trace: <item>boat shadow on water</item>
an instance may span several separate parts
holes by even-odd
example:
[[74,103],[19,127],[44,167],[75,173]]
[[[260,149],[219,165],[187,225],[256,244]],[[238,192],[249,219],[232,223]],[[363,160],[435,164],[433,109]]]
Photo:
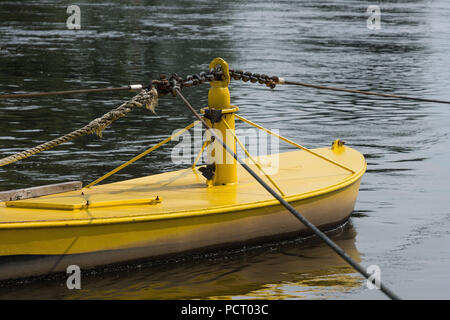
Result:
[[[340,293],[358,288],[363,285],[363,279],[338,256],[315,236],[297,238],[291,238],[225,250],[213,250],[185,255],[181,255],[158,259],[145,260],[138,263],[116,265],[81,271],[81,289],[68,290],[66,283],[67,274],[59,273],[48,276],[6,281],[0,282],[0,299],[228,299],[235,296],[252,299],[327,298],[333,297],[334,293]],[[355,245],[356,232],[350,219],[343,225],[326,233],[355,260],[359,262],[360,257]]]

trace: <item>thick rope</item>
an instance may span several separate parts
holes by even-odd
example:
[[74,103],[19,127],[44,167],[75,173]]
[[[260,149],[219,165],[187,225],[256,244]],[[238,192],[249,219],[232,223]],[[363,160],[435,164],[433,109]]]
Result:
[[40,152],[51,149],[63,143],[67,142],[85,135],[94,133],[101,137],[102,135],[102,131],[113,122],[123,117],[130,112],[136,107],[144,107],[154,113],[158,99],[158,93],[154,87],[150,90],[145,89],[128,101],[116,108],[103,115],[103,116],[95,119],[85,126],[68,134],[19,153],[0,159],[0,167],[29,157]]

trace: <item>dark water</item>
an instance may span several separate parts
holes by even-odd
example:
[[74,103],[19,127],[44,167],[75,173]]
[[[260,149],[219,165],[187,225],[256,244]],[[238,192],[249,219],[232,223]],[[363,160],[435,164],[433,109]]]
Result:
[[[450,2],[442,1],[381,1],[381,30],[369,30],[366,25],[368,3],[356,1],[170,1],[77,2],[81,9],[81,30],[68,30],[66,8],[73,2],[34,1],[30,2],[0,1],[0,93],[9,93],[94,88],[148,82],[159,74],[175,72],[185,75],[205,70],[213,57],[222,56],[233,67],[305,82],[431,98],[450,100]],[[450,299],[450,245],[449,172],[448,168],[450,111],[447,105],[375,98],[285,86],[270,90],[261,85],[232,82],[230,87],[233,103],[240,107],[240,114],[310,147],[325,147],[338,137],[363,153],[369,162],[350,227],[336,241],[365,266],[375,264],[381,268],[383,281],[402,297],[420,299]],[[383,295],[376,290],[368,290],[361,277],[344,264],[327,248],[321,245],[308,246],[291,244],[259,249],[251,252],[179,264],[137,267],[129,272],[111,272],[84,280],[82,291],[70,292],[60,280],[0,289],[0,297],[63,298],[293,298],[383,299]],[[102,139],[89,136],[0,169],[0,190],[73,180],[89,182],[194,120],[177,98],[165,97],[160,100],[156,116],[140,109],[106,129]],[[80,127],[131,97],[131,92],[0,100],[0,156],[5,156],[49,140]],[[170,145],[157,151],[110,178],[110,182],[184,167],[170,163]],[[187,96],[198,108],[207,104],[207,85],[185,91]],[[290,146],[282,144],[281,151],[288,150]]]

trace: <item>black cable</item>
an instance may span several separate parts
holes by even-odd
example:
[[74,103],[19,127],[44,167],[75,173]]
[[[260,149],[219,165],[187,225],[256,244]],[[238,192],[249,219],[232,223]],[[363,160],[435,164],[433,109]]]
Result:
[[[299,220],[320,238],[350,265],[367,279],[371,278],[370,276],[363,267],[346,254],[346,253],[321,231],[304,217],[293,207],[277,193],[266,183],[248,166],[218,137],[206,122],[197,112],[181,93],[179,88],[175,86],[174,90],[194,115],[198,119],[202,122],[206,129],[210,130],[211,135],[218,141],[229,154],[233,156],[236,161],[274,197],[289,211]],[[399,300],[400,298],[388,288],[380,282],[380,290],[387,295],[390,299]]]
[[[329,90],[342,92],[346,92],[358,94],[378,96],[382,97],[409,100],[438,103],[450,104],[450,101],[439,100],[435,99],[429,99],[414,97],[399,95],[380,93],[376,92],[366,91],[351,89],[332,87],[301,82],[287,80],[283,78],[276,76],[267,76],[269,75],[241,71],[243,70],[238,70],[230,69],[229,71],[231,79],[237,80],[241,80],[245,82],[257,83],[264,84],[269,87],[274,88],[279,84],[295,85],[319,89],[324,90]],[[217,73],[216,77],[220,75]]]
[[447,101],[431,99],[420,98],[407,96],[388,94],[373,92],[359,90],[340,88],[317,85],[299,82],[293,81],[284,80],[284,82],[280,82],[280,84],[294,85],[307,87],[325,90],[330,90],[334,91],[354,93],[358,94],[378,96],[383,97],[417,101],[437,103],[446,104],[450,104],[450,101]]

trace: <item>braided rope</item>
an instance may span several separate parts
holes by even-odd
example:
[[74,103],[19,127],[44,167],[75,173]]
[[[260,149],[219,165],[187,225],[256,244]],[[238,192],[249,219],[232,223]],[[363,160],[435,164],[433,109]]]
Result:
[[102,131],[113,122],[123,117],[130,112],[136,107],[144,107],[154,113],[158,99],[158,93],[154,87],[150,90],[145,89],[128,101],[116,108],[103,115],[103,116],[95,119],[85,126],[70,133],[50,141],[16,154],[0,159],[0,167],[29,157],[40,152],[51,149],[63,143],[67,142],[85,135],[94,133],[101,137],[102,135]]

